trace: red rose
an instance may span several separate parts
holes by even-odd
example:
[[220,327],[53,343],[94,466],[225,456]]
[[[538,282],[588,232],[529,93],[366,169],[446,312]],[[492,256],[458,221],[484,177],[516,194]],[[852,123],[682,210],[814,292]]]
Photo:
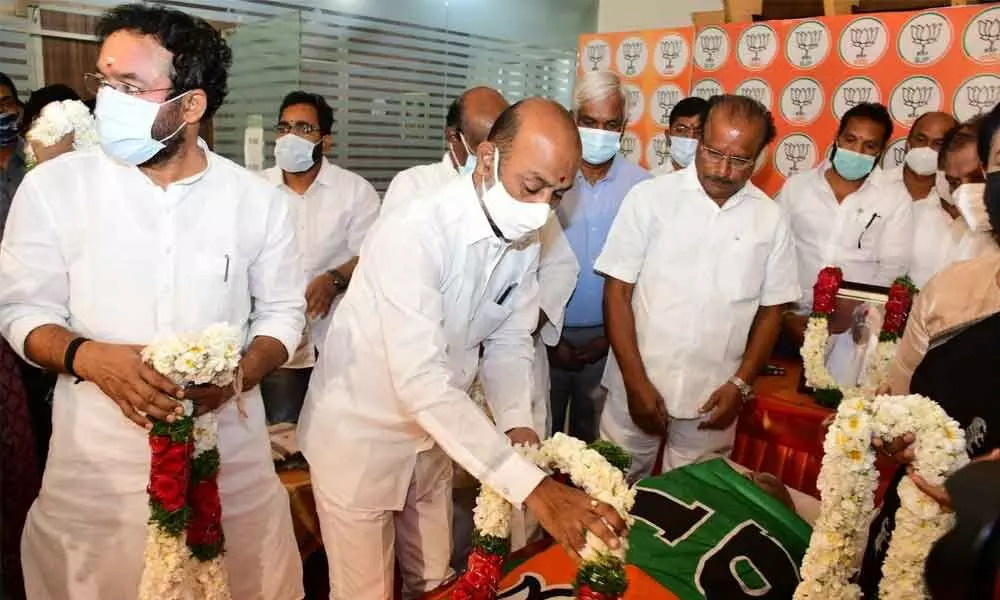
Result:
[[184,507],[187,484],[186,478],[183,482],[176,477],[159,475],[155,473],[151,475],[149,485],[147,489],[148,493],[166,512],[171,513],[179,510]]
[[157,435],[149,435],[149,443],[151,450],[152,456],[156,456],[163,453],[172,443],[169,436]]
[[811,312],[822,314],[829,314],[833,313],[836,307],[836,293],[818,292],[814,292],[813,307],[813,311]]
[[183,476],[186,480],[188,475],[193,445],[189,443],[175,443],[171,442],[164,445],[158,441],[158,447],[154,448],[151,455],[151,472],[166,475]]
[[192,513],[187,529],[188,537],[188,543],[192,545],[216,545],[222,540],[221,518],[222,512],[217,482],[214,478],[207,480],[200,481],[192,486],[189,496]]
[[608,596],[602,593],[592,590],[588,585],[580,585],[577,591],[576,596],[577,600],[609,600]]
[[905,286],[899,283],[895,283],[890,287],[889,294],[889,298],[904,301],[909,298],[911,293],[909,289]]
[[501,570],[504,559],[500,556],[488,553],[478,547],[470,555],[468,561],[468,569],[464,576],[465,580],[473,590],[496,590],[502,574]]
[[842,272],[839,268],[833,267],[825,267],[819,274],[814,288],[820,289],[829,292],[835,292],[841,285],[843,278]]

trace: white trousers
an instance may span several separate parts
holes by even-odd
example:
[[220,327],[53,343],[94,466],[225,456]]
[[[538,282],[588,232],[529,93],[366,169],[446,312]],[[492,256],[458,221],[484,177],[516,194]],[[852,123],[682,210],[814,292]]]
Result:
[[661,463],[655,464],[661,438],[650,435],[641,430],[626,416],[627,422],[623,422],[621,417],[616,418],[609,409],[603,411],[600,426],[600,437],[616,444],[631,453],[632,461],[627,480],[633,483],[649,476],[657,469],[663,472],[717,457],[730,455],[735,437],[736,423],[724,430],[701,430],[697,427],[705,418],[687,419],[672,419],[668,426],[666,445]]
[[438,446],[418,455],[413,478],[408,489],[404,510],[399,512],[340,506],[323,492],[323,478],[337,478],[337,473],[313,472],[314,491],[323,539],[329,564],[330,600],[392,600],[394,589],[394,563],[398,559],[402,577],[403,599],[410,600],[438,587],[454,574],[450,569],[452,513],[452,461]]

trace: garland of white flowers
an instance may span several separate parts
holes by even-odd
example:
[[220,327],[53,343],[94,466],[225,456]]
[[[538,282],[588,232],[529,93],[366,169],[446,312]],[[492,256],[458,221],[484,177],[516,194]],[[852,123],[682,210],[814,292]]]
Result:
[[826,367],[826,354],[830,335],[828,325],[830,316],[834,310],[836,296],[843,278],[841,270],[835,267],[826,267],[821,271],[815,284],[813,309],[807,323],[803,344],[800,350],[806,384],[815,391],[817,401],[824,406],[834,409],[850,390],[871,394],[881,387],[885,382],[908,316],[916,288],[908,277],[897,278],[890,288],[885,317],[874,356],[866,365],[861,386],[841,387]]
[[[150,436],[153,453],[149,491],[151,509],[144,566],[139,593],[140,600],[232,600],[223,563],[224,542],[217,479],[219,467],[218,444],[218,415],[213,411],[193,418],[194,407],[191,401],[183,400],[184,416],[173,423],[155,420]],[[170,336],[158,340],[143,350],[142,358],[157,371],[183,387],[209,384],[219,386],[239,385],[240,330],[224,324],[212,325],[199,335]],[[184,458],[186,469],[161,468],[178,455]],[[163,487],[157,484],[164,479],[170,479],[173,485]]]
[[[968,463],[963,430],[934,401],[921,396],[880,396],[871,400],[854,389],[841,403],[824,443],[824,456],[818,484],[822,499],[821,508],[801,570],[803,580],[796,590],[794,600],[858,600],[861,596],[860,586],[851,582],[858,570],[871,516],[878,479],[872,439],[892,440],[909,433],[914,434],[915,470],[933,485],[940,485],[947,476]],[[882,570],[880,596],[882,600],[917,600],[928,597],[923,578],[924,563],[934,542],[947,532],[953,523],[953,516],[920,490],[908,477],[899,483],[900,507],[895,516],[895,526]]]
[[[547,472],[558,471],[569,477],[573,483],[593,498],[609,505],[631,526],[632,520],[630,511],[635,502],[636,490],[627,483],[623,469],[630,460],[627,454],[612,444],[602,441],[589,446],[580,440],[558,432],[539,447],[517,446],[520,453]],[[470,569],[452,592],[450,598],[495,598],[496,592],[492,587],[497,579],[505,550],[499,549],[510,536],[512,506],[501,494],[484,484],[477,498],[474,514],[475,536],[479,543],[470,560]],[[610,548],[598,537],[587,530],[585,548],[579,553],[582,559],[576,583],[579,598],[617,598],[620,594],[598,591],[603,585],[623,592],[625,584],[624,563],[627,547],[626,536],[622,536],[619,548]],[[477,565],[492,573],[475,572]],[[492,564],[485,564],[478,555],[485,557]],[[605,458],[605,454],[610,455],[615,463]]]
[[[99,144],[99,137],[96,126],[96,122],[89,109],[84,103],[78,100],[65,100],[50,103],[43,108],[25,136],[29,142],[36,142],[46,147],[54,145],[72,132],[74,151],[94,147]],[[25,154],[29,167],[35,165],[36,159],[30,143],[25,146]]]

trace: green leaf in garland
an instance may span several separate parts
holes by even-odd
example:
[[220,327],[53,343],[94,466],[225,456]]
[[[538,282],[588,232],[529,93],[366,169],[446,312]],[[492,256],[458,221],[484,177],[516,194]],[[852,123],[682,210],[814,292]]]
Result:
[[628,587],[628,583],[624,563],[618,558],[607,555],[603,555],[594,561],[583,563],[579,569],[574,584],[574,589],[578,589],[582,585],[588,585],[593,591],[612,597],[623,595]]
[[201,562],[206,562],[216,558],[224,553],[224,540],[214,544],[192,545],[188,545],[192,555]]
[[174,512],[168,512],[158,503],[150,499],[150,506],[151,512],[150,521],[162,530],[174,537],[181,535],[184,531],[186,527],[190,512],[190,508],[186,506]]
[[189,416],[184,416],[172,423],[150,417],[150,419],[153,425],[151,433],[154,435],[169,436],[173,442],[178,443],[185,442],[192,438],[194,427],[194,419]]
[[843,398],[843,393],[841,390],[834,388],[825,388],[823,389],[815,389],[813,394],[818,404],[826,408],[835,409],[839,406]]
[[480,534],[478,530],[473,533],[472,548],[480,548],[490,554],[505,557],[510,553],[510,542],[509,538],[501,538],[494,536]]
[[217,448],[212,448],[193,458],[191,465],[191,483],[206,480],[218,471],[220,466],[220,456]]
[[623,472],[627,472],[632,462],[632,457],[629,452],[617,445],[607,440],[597,440],[590,443],[587,447],[597,452],[609,462],[613,466]]

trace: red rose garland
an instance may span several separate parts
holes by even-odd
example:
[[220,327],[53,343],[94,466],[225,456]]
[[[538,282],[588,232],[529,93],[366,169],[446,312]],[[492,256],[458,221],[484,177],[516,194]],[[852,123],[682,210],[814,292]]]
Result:
[[914,296],[918,290],[911,280],[907,277],[902,277],[895,280],[890,288],[888,300],[885,306],[886,312],[880,334],[880,341],[889,342],[898,340],[902,336],[912,305]]
[[826,267],[819,274],[817,280],[813,288],[814,292],[813,307],[812,314],[815,316],[823,316],[827,317],[834,312],[836,305],[836,298],[843,280],[843,274],[840,268],[834,267]]

